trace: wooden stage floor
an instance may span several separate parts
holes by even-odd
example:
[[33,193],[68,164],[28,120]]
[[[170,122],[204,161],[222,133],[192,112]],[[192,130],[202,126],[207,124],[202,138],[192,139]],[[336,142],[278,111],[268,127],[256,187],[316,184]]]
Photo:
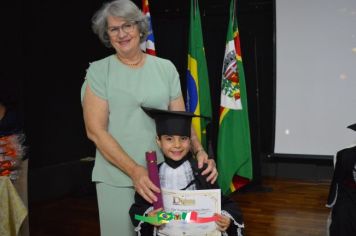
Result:
[[[244,193],[236,193],[232,196],[239,204],[244,214],[246,231],[244,236],[326,236],[326,222],[330,211],[325,207],[330,181],[314,182],[298,181],[294,180],[265,178],[263,182],[263,189],[258,189]],[[31,236],[99,236],[99,224],[97,206],[95,195],[91,194],[82,194],[79,196],[71,196],[53,201],[33,203],[30,206],[30,232]],[[269,188],[273,191],[262,191]],[[118,231],[118,236],[121,236]]]

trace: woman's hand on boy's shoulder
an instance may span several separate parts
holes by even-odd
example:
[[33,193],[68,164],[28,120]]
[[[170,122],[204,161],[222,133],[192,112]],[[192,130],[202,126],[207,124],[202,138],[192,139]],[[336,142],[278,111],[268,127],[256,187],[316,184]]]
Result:
[[198,161],[198,167],[199,169],[203,168],[203,165],[206,164],[208,164],[207,165],[206,169],[202,172],[202,175],[208,175],[207,180],[207,182],[209,182],[212,184],[214,184],[218,176],[218,172],[217,171],[215,162],[213,159],[209,159],[207,153],[203,150],[204,151],[200,151],[196,154],[196,158]]

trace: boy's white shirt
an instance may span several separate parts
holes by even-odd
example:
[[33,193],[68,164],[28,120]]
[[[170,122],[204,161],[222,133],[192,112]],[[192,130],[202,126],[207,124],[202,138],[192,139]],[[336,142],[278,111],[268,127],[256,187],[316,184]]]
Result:
[[[178,167],[174,169],[165,163],[162,163],[159,170],[159,175],[161,187],[166,189],[179,190],[185,188],[194,178],[193,172],[189,161],[186,161],[183,163]],[[188,190],[196,190],[195,185],[193,184],[186,189]],[[169,178],[166,177],[169,176]]]

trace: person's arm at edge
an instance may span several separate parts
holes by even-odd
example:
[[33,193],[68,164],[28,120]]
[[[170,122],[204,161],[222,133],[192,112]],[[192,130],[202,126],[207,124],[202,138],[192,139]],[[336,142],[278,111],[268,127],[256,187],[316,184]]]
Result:
[[102,99],[94,94],[87,84],[83,100],[83,112],[85,125],[88,138],[94,142],[96,146],[107,160],[125,173],[130,177],[137,192],[146,200],[151,203],[157,200],[154,192],[160,192],[159,188],[150,181],[147,171],[144,167],[139,165],[127,154],[116,140],[107,132],[108,120],[108,104],[106,100]]
[[[202,175],[210,174],[207,178],[207,181],[211,182],[212,184],[216,181],[218,174],[216,168],[215,162],[213,159],[209,159],[207,154],[206,152],[203,148],[197,136],[193,127],[192,126],[191,132],[191,136],[192,150],[195,155],[196,153],[196,157],[198,161],[198,168],[202,168],[204,163],[208,163],[208,167],[202,172]],[[185,111],[185,109],[184,100],[182,96],[179,96],[179,97],[173,100],[169,103],[169,110],[176,111]]]

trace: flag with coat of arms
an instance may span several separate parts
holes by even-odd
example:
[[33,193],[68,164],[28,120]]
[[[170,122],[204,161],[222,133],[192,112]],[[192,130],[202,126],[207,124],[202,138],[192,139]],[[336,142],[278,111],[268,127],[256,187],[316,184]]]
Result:
[[231,0],[230,9],[230,18],[228,28],[223,66],[221,88],[221,95],[219,119],[219,126],[217,150],[217,168],[219,173],[218,182],[224,194],[228,194],[246,185],[253,178],[250,132],[248,114],[246,85],[243,64],[241,54],[240,43],[236,16],[235,11],[235,0]]

